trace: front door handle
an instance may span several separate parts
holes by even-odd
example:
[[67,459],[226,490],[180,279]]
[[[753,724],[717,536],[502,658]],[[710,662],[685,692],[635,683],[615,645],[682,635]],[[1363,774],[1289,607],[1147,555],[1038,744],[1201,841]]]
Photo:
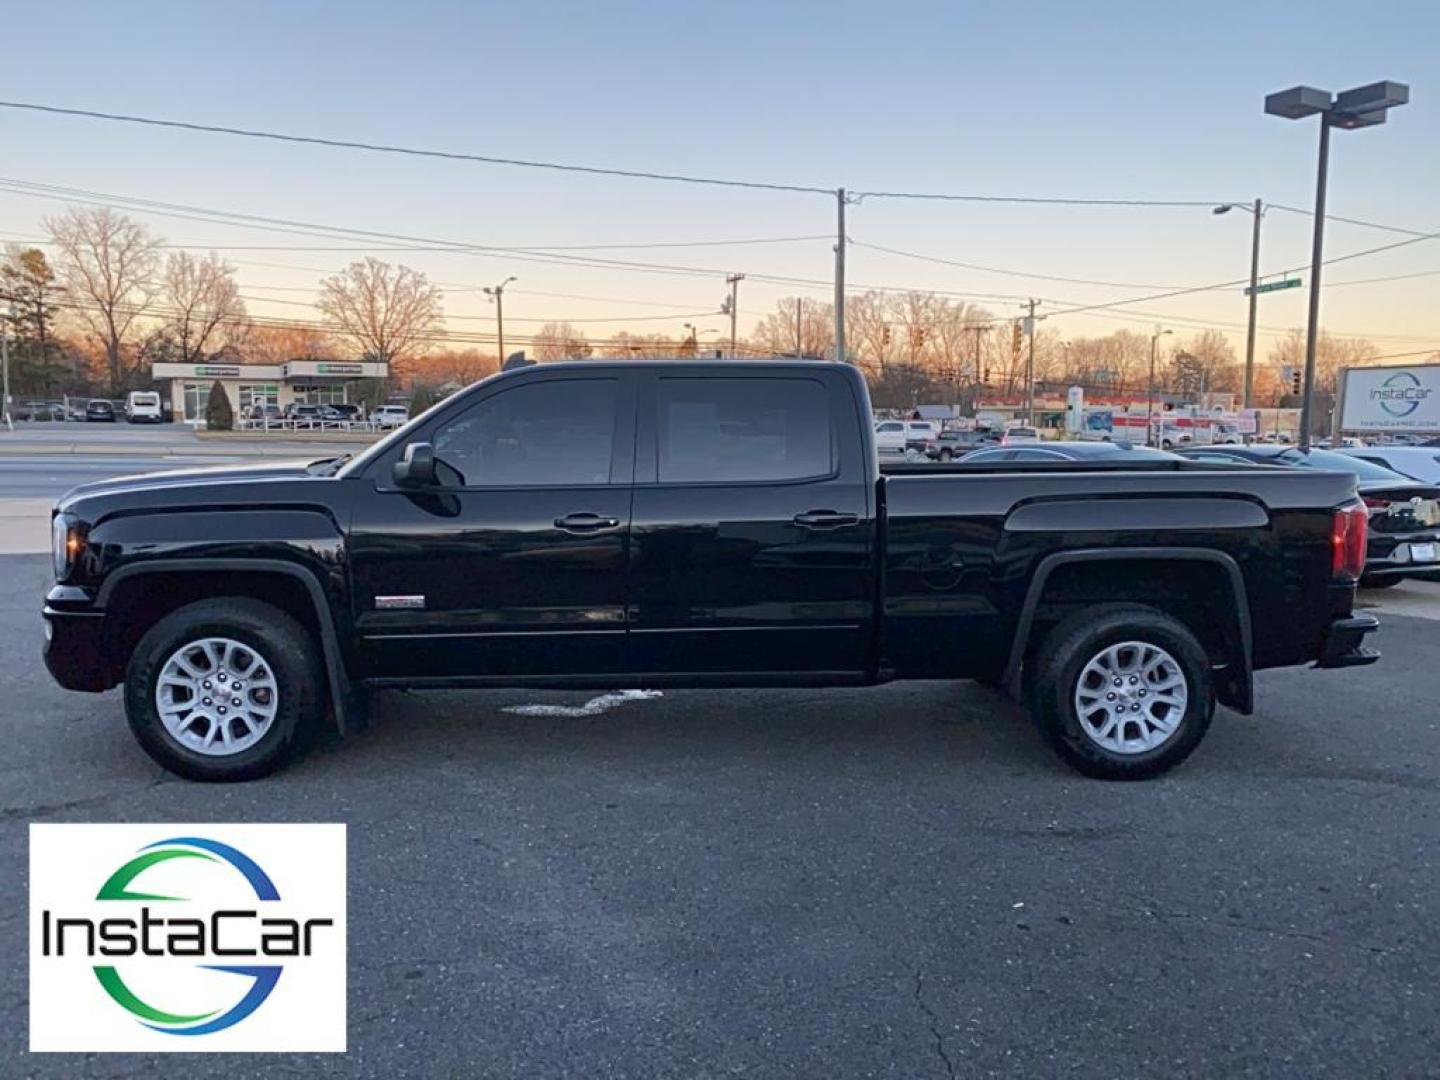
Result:
[[813,510],[795,515],[793,519],[795,524],[804,528],[819,530],[833,529],[857,525],[860,520],[859,514],[829,510]]
[[588,512],[578,512],[569,514],[555,519],[554,524],[557,529],[572,532],[594,532],[618,528],[620,524],[619,518],[603,516]]

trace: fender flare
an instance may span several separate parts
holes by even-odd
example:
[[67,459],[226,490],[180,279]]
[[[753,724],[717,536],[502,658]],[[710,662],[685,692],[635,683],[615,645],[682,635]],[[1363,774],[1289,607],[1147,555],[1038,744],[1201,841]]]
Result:
[[1008,660],[1004,671],[1003,684],[1018,692],[1020,672],[1036,612],[1049,577],[1059,567],[1075,563],[1144,560],[1206,563],[1221,566],[1230,582],[1239,633],[1239,670],[1236,674],[1237,699],[1226,704],[1245,714],[1253,712],[1253,634],[1246,586],[1238,562],[1226,553],[1204,548],[1178,547],[1109,547],[1056,552],[1041,560],[1029,585],[1016,626]]
[[342,735],[357,731],[364,723],[364,711],[345,666],[332,611],[320,582],[314,574],[299,564],[279,559],[234,559],[202,557],[146,560],[119,567],[106,576],[96,595],[96,606],[103,610],[118,584],[133,577],[148,574],[205,571],[225,573],[246,572],[281,574],[299,581],[304,588],[316,615],[324,665],[326,670],[337,727]]

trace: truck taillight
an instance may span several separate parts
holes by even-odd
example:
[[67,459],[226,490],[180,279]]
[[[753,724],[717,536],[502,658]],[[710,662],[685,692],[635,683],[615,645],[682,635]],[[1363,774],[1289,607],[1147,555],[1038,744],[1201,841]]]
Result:
[[1368,522],[1367,506],[1362,502],[1357,501],[1335,511],[1332,518],[1332,569],[1334,576],[1358,580],[1363,573],[1365,562]]

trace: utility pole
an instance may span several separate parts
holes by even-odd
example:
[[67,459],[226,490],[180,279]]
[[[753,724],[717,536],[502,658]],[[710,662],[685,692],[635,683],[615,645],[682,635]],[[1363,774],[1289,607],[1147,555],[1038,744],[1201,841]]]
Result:
[[1027,369],[1026,423],[1034,427],[1034,399],[1035,385],[1034,372],[1036,321],[1035,309],[1041,301],[1031,298],[1027,303],[1020,306],[1028,308],[1028,317],[1026,323],[1026,331],[1029,339]]
[[[0,371],[3,371],[3,399],[3,414],[5,424],[8,430],[13,431],[13,422],[11,410],[11,400],[9,370],[8,325],[0,320]],[[12,319],[15,313],[15,308],[13,302],[9,306],[9,314]]]
[[1248,409],[1252,408],[1254,376],[1254,357],[1256,333],[1258,290],[1258,272],[1263,209],[1262,200],[1257,198],[1254,203],[1251,265],[1243,396],[1243,408]]
[[726,280],[730,287],[730,294],[728,304],[728,312],[730,319],[730,358],[735,360],[737,353],[737,330],[738,298],[738,283],[743,280],[745,275],[739,273],[728,275]]
[[796,349],[795,354],[797,359],[803,356],[802,313],[802,299],[797,296],[795,302],[795,317]]
[[837,202],[837,242],[835,248],[835,358],[836,362],[843,362],[846,358],[845,333],[845,254],[846,240],[845,213],[846,197],[844,187],[836,190]]
[[974,361],[975,365],[975,383],[977,387],[983,382],[982,369],[981,336],[991,330],[990,325],[982,324],[966,328],[975,335]]
[[505,361],[503,326],[503,295],[505,286],[519,279],[513,276],[493,287],[484,287],[483,291],[495,303],[497,310],[497,349],[499,366],[503,368]]

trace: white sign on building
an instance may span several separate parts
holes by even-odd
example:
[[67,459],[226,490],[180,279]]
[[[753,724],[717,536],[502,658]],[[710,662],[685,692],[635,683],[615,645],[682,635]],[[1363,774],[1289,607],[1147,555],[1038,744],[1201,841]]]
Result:
[[1337,430],[1356,432],[1440,432],[1440,363],[1395,367],[1349,368],[1340,372],[1340,408],[1336,423]]

